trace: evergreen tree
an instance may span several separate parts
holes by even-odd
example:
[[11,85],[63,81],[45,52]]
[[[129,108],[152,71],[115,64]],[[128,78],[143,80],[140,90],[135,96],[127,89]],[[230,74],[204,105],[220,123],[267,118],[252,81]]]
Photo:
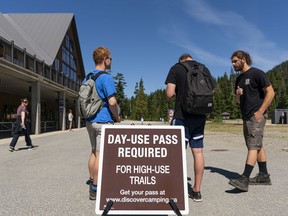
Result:
[[127,105],[128,104],[124,104],[125,98],[124,90],[126,86],[126,82],[124,77],[122,73],[117,73],[115,77],[113,77],[115,81],[115,83],[117,94],[117,102],[121,109],[121,113],[123,117],[124,114],[124,116],[128,114]]
[[[142,116],[145,120],[152,120],[157,121],[161,118],[167,119],[167,113],[169,109],[174,109],[175,103],[175,97],[171,100],[167,100],[165,90],[157,90],[148,95],[144,94],[144,86],[142,77],[140,81],[136,83],[134,94],[130,99],[126,98],[121,101],[122,106],[121,107],[127,116],[140,121]],[[229,77],[225,71],[224,75],[212,80],[215,84],[214,95],[214,108],[212,113],[207,117],[212,118],[219,118],[223,112],[229,112],[232,119],[239,119],[241,116],[239,105],[235,102],[235,83],[237,75],[231,67],[230,75]],[[267,72],[267,73],[275,91],[275,97],[268,109],[269,119],[274,115],[274,109],[288,109],[288,61],[286,61]],[[119,80],[124,80],[123,76],[122,74]]]
[[277,109],[288,109],[288,89],[287,85],[288,79],[288,61],[285,61],[271,70],[267,72],[267,73],[272,84],[275,92],[275,96],[274,99],[268,109],[268,113],[269,113],[271,117],[273,113],[274,116],[274,110]]
[[122,118],[130,118],[131,116],[131,100],[130,100],[126,97],[125,96],[124,100],[121,105],[121,114]]
[[126,83],[124,77],[122,73],[117,73],[115,77],[113,77],[115,81],[115,85],[117,93],[117,98],[118,104],[121,104],[123,101],[125,97],[124,90],[126,86]]
[[[136,83],[134,92],[134,96],[137,96],[139,92],[139,86],[137,81]],[[142,78],[141,77],[141,79],[142,79]]]
[[[141,77],[139,84],[139,89],[135,99],[135,104],[133,108],[133,112],[132,115],[134,119],[139,120],[143,117],[145,120],[148,116],[147,117],[148,112],[147,107],[148,109],[147,101],[147,97],[144,92],[145,88],[144,89],[144,84],[142,79]],[[137,89],[136,87],[135,89]]]
[[156,90],[155,92],[151,93],[148,97],[148,116],[149,120],[159,121],[161,118],[166,119],[167,114],[168,110],[168,104],[166,98],[166,90]]
[[235,84],[237,76],[234,71],[232,67],[231,66],[230,76],[230,80],[229,80],[231,84],[231,93],[228,99],[229,100],[231,104],[230,103],[230,108],[229,113],[231,114],[231,118],[233,119],[237,119],[241,118],[241,114],[239,106],[236,101],[235,98]]

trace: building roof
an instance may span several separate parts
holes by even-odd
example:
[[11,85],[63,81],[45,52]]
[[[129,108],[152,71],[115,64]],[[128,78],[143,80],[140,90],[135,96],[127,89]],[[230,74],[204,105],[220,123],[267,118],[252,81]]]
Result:
[[23,49],[25,48],[28,53],[32,55],[36,55],[37,58],[45,61],[46,64],[51,65],[56,57],[58,51],[64,38],[67,31],[72,21],[73,21],[75,25],[74,16],[72,13],[46,13],[4,14],[0,13],[0,36],[10,41],[13,40],[15,45]]

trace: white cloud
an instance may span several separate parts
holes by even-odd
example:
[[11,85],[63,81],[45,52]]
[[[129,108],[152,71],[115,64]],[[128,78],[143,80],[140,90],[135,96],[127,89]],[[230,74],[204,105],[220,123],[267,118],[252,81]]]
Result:
[[[232,52],[238,49],[242,49],[248,51],[254,61],[254,66],[262,69],[265,71],[271,69],[275,66],[288,58],[288,51],[281,49],[276,42],[269,40],[261,30],[256,25],[252,23],[239,13],[231,10],[217,10],[210,5],[204,0],[184,0],[184,8],[188,16],[199,22],[199,26],[201,25],[208,28],[215,28],[215,32],[216,32],[224,36],[224,40],[214,42],[218,43],[219,49],[209,50],[202,48],[201,44],[197,45],[192,43],[190,39],[194,36],[189,35],[189,30],[183,27],[181,30],[179,25],[173,25],[170,29],[170,37],[169,41],[187,50],[193,54],[194,53],[202,59],[209,62],[213,62],[214,66],[230,67],[228,58]],[[223,47],[231,52],[223,54]]]
[[199,21],[204,22],[211,24],[222,25],[227,25],[225,18],[221,13],[210,7],[205,1],[197,0],[184,0],[185,4],[186,4],[185,9],[186,9],[186,13],[194,17],[199,20]]
[[186,29],[182,28],[181,28],[179,24],[171,23],[170,23],[169,27],[170,28],[166,29],[163,28],[159,30],[163,36],[164,34],[165,36],[165,40],[182,48],[188,52],[193,56],[195,56],[198,58],[194,58],[200,61],[211,62],[215,64],[223,65],[229,67],[230,63],[225,56],[225,59],[220,57],[212,52],[205,50],[191,41],[193,41],[193,35],[190,35],[188,31]]

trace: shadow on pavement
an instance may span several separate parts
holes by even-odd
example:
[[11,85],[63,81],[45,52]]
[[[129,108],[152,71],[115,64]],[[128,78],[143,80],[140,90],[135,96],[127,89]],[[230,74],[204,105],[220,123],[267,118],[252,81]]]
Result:
[[227,193],[233,194],[237,194],[246,192],[247,191],[243,191],[239,189],[235,188],[233,189],[224,191]]
[[[217,173],[221,175],[222,175],[228,179],[233,179],[239,176],[239,174],[235,172],[233,172],[223,169],[215,167],[207,166],[203,169],[207,170],[211,170],[209,171],[213,173]],[[235,188],[233,189],[224,191],[227,193],[234,194],[236,194],[246,192],[239,189]]]
[[[15,149],[15,151],[29,150],[27,149],[30,147],[27,146],[25,147],[23,147]],[[31,150],[35,150],[40,146],[35,145],[36,148],[35,148]]]
[[215,167],[207,166],[203,169],[207,170],[211,170],[209,171],[213,173],[217,173],[221,175],[222,175],[228,179],[232,179],[237,177],[239,174],[235,172],[233,172],[223,169]]

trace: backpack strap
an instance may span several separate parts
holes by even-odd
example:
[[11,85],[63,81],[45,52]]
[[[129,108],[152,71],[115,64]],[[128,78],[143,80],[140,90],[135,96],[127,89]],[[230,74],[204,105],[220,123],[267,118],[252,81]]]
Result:
[[[97,78],[101,75],[104,74],[108,74],[108,73],[104,71],[100,71],[94,75],[93,71],[92,73],[91,71],[88,75],[87,73],[86,80],[87,80],[91,78],[91,80],[92,78],[94,82],[96,82]],[[106,97],[105,99],[100,99],[103,101],[107,101]],[[95,90],[96,88],[96,83],[93,84],[95,84]]]
[[205,65],[198,63],[193,65],[193,67],[191,67],[189,63],[185,62],[180,62],[182,63],[178,63],[184,66],[187,70],[188,71],[199,68],[199,70],[207,76],[206,72],[204,70]]
[[212,79],[211,75],[208,74],[204,71],[205,65],[197,62],[197,63],[193,65],[193,66],[192,68],[188,62],[180,62],[182,63],[178,63],[176,64],[180,64],[186,68],[187,72],[190,71],[192,71],[194,69],[200,68],[198,69],[203,73],[206,78],[207,76],[211,85],[212,89],[216,88],[215,87],[213,83],[213,79]]
[[108,74],[108,73],[104,71],[101,71],[99,72],[94,75],[94,74],[95,73],[91,72],[86,75],[86,80],[90,79],[90,78],[94,80],[95,82],[96,80],[100,75],[104,74]]

